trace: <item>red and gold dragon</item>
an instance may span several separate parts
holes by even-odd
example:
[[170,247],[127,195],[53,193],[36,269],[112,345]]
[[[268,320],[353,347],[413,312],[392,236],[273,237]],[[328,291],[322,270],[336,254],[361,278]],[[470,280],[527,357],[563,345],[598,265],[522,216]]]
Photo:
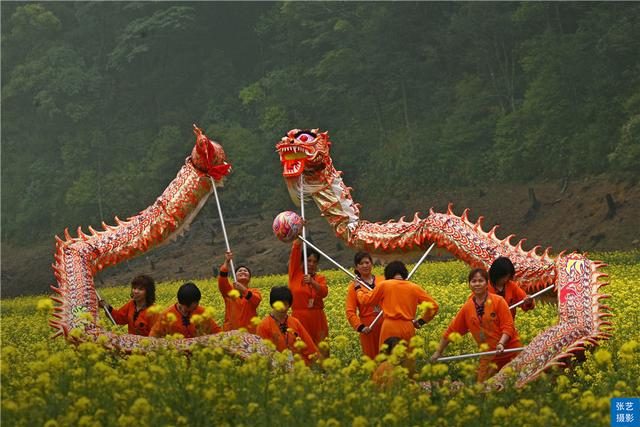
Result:
[[88,236],[78,227],[78,237],[72,237],[65,229],[65,241],[56,236],[57,243],[53,268],[58,284],[51,288],[60,296],[51,298],[57,302],[50,325],[57,330],[54,336],[64,335],[67,339],[75,343],[87,340],[98,342],[109,348],[126,353],[162,348],[169,345],[186,350],[197,344],[220,347],[230,353],[244,358],[255,353],[268,355],[273,353],[263,345],[259,337],[254,335],[235,331],[200,337],[170,340],[127,334],[118,334],[104,329],[97,324],[98,301],[94,283],[94,275],[104,268],[134,257],[177,237],[186,231],[192,221],[204,205],[216,186],[222,186],[223,179],[230,171],[222,145],[212,141],[195,125],[196,145],[175,178],[153,204],[137,215],[123,221],[115,217],[116,226],[103,224],[104,231],[97,231],[90,227]]
[[[497,257],[505,256],[511,259],[517,269],[516,279],[524,290],[531,293],[551,284],[555,284],[559,309],[559,321],[536,336],[520,354],[509,365],[516,374],[515,383],[519,387],[534,379],[551,366],[563,364],[563,360],[584,349],[587,344],[596,345],[598,340],[610,337],[611,325],[606,319],[611,314],[609,308],[600,301],[609,296],[599,293],[599,288],[607,284],[598,280],[607,275],[599,271],[604,264],[577,253],[560,253],[556,258],[551,258],[548,247],[541,255],[537,253],[539,245],[525,252],[522,239],[514,246],[511,242],[513,235],[500,240],[495,233],[497,226],[486,232],[482,228],[482,217],[475,223],[468,221],[468,210],[456,217],[450,205],[446,213],[437,213],[432,210],[423,219],[416,213],[412,221],[407,222],[403,219],[382,223],[373,223],[360,218],[359,206],[352,200],[350,188],[343,183],[340,172],[335,169],[330,154],[331,143],[327,131],[293,129],[275,145],[283,167],[283,175],[293,201],[299,203],[299,186],[302,178],[303,194],[314,201],[337,235],[351,247],[378,253],[388,253],[423,249],[433,242],[474,268],[479,267],[487,269]],[[492,379],[499,386],[511,381],[504,369]]]

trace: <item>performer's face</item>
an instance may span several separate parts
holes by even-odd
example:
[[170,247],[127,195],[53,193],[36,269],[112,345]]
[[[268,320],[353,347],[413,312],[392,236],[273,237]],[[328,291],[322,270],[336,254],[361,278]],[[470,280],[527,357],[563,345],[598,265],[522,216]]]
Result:
[[146,295],[146,289],[143,287],[132,287],[131,292],[131,297],[135,302],[140,303],[145,301]]
[[307,259],[308,273],[312,275],[316,273],[318,268],[318,260],[316,256],[314,255],[310,255]]
[[243,267],[240,267],[236,272],[236,277],[238,282],[245,284],[249,283],[251,276],[250,271]]
[[198,302],[193,302],[192,304],[188,305],[178,303],[179,310],[182,314],[186,316],[190,316],[197,308],[198,306]]
[[488,283],[484,277],[480,273],[476,273],[471,279],[469,283],[469,286],[474,295],[480,296],[484,295],[487,291],[488,287]]
[[372,268],[372,264],[370,259],[366,257],[365,257],[358,263],[356,267],[359,273],[364,276],[368,276],[371,274]]

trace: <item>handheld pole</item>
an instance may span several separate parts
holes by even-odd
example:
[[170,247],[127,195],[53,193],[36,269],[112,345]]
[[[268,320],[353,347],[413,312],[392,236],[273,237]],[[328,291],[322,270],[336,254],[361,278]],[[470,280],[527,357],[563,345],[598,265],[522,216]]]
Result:
[[[328,260],[345,273],[353,279],[357,281],[366,288],[371,291],[372,289],[366,282],[345,268],[317,247],[311,243],[307,241],[304,237],[298,236],[302,241],[317,251]],[[383,313],[382,310],[372,322],[369,326],[369,328],[373,328],[378,320],[382,317]]]
[[[474,357],[479,357],[493,355],[497,354],[497,351],[488,351],[486,352],[472,353],[453,356],[443,357],[437,359],[436,362],[441,362],[457,360]],[[526,347],[517,347],[519,348],[506,349],[501,353],[506,353],[517,352],[521,351]]]
[[[222,229],[226,247],[226,249],[229,253],[231,251],[227,235],[221,207],[216,187],[215,181],[212,177],[213,188],[217,207],[220,219]],[[230,267],[232,275],[234,282],[236,282],[236,274],[234,265],[233,260],[230,260]]]
[[414,266],[410,273],[408,275],[407,280],[409,280],[421,264],[426,258],[435,245],[435,242],[430,245],[430,246],[423,255],[420,259]]
[[[546,292],[555,287],[555,285],[551,285],[541,290],[530,296],[532,299]],[[521,301],[509,307],[509,309],[512,309],[517,307],[523,304],[524,302],[524,300]]]
[[365,282],[350,271],[345,268],[336,261],[332,259],[332,258],[306,239],[306,237],[298,236],[303,242],[309,245],[309,246],[317,251],[329,261],[353,279],[359,282],[365,287],[370,290],[373,289]]
[[[109,308],[103,305],[102,307],[107,317],[112,323],[112,324],[116,325],[116,322],[108,309]],[[99,294],[97,290],[95,290],[96,296],[99,302],[102,301],[104,301],[100,295]]]
[[303,243],[304,273],[306,276],[308,273],[307,249],[306,232],[306,227],[304,224],[305,218],[304,201],[303,180],[303,176],[301,173],[299,181],[299,194],[300,200],[301,216],[303,221],[302,236]]
[[375,325],[377,323],[384,313],[383,311],[380,311],[376,317],[371,323],[369,326],[369,328],[373,328]]

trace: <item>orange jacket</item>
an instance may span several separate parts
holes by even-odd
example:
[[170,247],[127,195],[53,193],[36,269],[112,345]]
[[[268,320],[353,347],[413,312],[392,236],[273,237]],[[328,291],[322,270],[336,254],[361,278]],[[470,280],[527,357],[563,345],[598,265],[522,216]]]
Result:
[[132,299],[119,309],[114,309],[110,306],[110,312],[117,324],[121,325],[128,324],[128,333],[138,335],[149,336],[150,331],[158,316],[148,313],[148,307],[142,310],[136,315],[136,306],[134,301]]
[[[257,327],[257,334],[264,339],[270,340],[276,347],[277,350],[282,352],[286,349],[290,350],[294,353],[300,354],[308,364],[312,355],[318,353],[318,349],[311,337],[302,324],[295,317],[289,316],[285,319],[286,328],[286,332],[282,332],[280,324],[270,315],[267,315]],[[306,345],[305,349],[300,350],[295,347],[295,343],[298,338],[302,340]]]
[[[293,296],[292,310],[309,309],[324,309],[324,304],[323,300],[328,294],[328,289],[325,277],[316,273],[313,278],[320,286],[320,290],[316,291],[312,286],[303,284],[304,268],[301,261],[303,252],[302,245],[297,239],[293,244],[289,260],[288,277],[289,279],[288,284]],[[310,301],[313,301],[310,307]]]
[[372,292],[365,292],[362,287],[357,290],[357,299],[360,304],[376,305],[380,305],[384,313],[384,318],[387,319],[412,321],[415,317],[417,308],[420,303],[424,301],[431,303],[434,307],[426,310],[422,318],[426,322],[430,321],[437,313],[439,308],[435,300],[423,289],[418,285],[410,281],[394,279],[382,281]]
[[393,376],[394,365],[387,360],[379,364],[375,371],[373,372],[372,377],[372,381],[377,385],[384,389],[390,389],[394,382],[394,374]]
[[221,266],[218,278],[218,284],[219,290],[223,297],[225,305],[225,314],[223,330],[227,331],[242,328],[246,328],[250,333],[255,333],[255,326],[251,323],[251,319],[257,315],[257,308],[262,299],[260,291],[254,288],[250,288],[238,298],[233,298],[228,295],[230,291],[234,289],[228,278],[228,270]]
[[[366,325],[362,320],[363,318],[368,320],[375,317],[378,313],[376,310],[377,305],[365,304],[360,304],[358,301],[357,294],[355,288],[355,281],[352,281],[349,285],[346,298],[345,309],[347,320],[356,331],[362,326],[368,326],[368,321]],[[373,286],[374,288],[385,280],[383,276],[375,276]],[[367,293],[371,292],[364,287],[360,288]]]
[[478,319],[472,294],[468,299],[451,322],[443,336],[447,339],[452,332],[456,332],[463,335],[470,331],[475,341],[479,344],[487,343],[490,349],[494,350],[503,333],[508,335],[510,338],[505,348],[514,348],[520,345],[514,323],[506,302],[503,298],[495,294],[488,294],[484,307],[485,311],[481,321]]
[[[504,298],[508,305],[509,306],[513,305],[523,300],[527,295],[525,291],[514,281],[509,281],[505,284],[504,291],[504,296],[500,295]],[[523,304],[519,306],[523,311],[527,311],[535,307],[535,303],[532,299],[531,302],[526,304]],[[492,294],[498,294],[498,293],[492,284],[489,284],[488,291]],[[516,307],[510,311],[515,320],[516,314]]]
[[[186,338],[190,338],[205,335],[219,333],[221,329],[212,318],[204,320],[198,326],[191,321],[193,315],[201,315],[205,310],[203,306],[198,306],[191,316],[184,318],[177,308],[177,304],[174,304],[163,312],[155,323],[151,331],[150,336],[155,337],[162,337],[173,334],[178,333],[182,335]],[[170,321],[169,316],[173,314],[174,320]]]

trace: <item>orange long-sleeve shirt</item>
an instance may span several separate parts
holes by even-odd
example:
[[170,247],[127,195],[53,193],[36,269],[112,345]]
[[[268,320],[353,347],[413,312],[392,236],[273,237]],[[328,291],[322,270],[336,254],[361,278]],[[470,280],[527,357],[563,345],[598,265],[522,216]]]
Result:
[[257,310],[262,298],[260,291],[254,288],[249,288],[237,298],[229,297],[229,292],[234,289],[227,276],[229,271],[226,268],[221,266],[218,278],[218,288],[223,297],[225,305],[225,314],[223,330],[227,331],[241,328],[245,328],[251,333],[255,333],[256,327],[252,324],[251,319],[257,315]]
[[[509,281],[505,284],[504,291],[504,295],[499,294],[496,290],[492,284],[489,284],[488,291],[492,294],[496,294],[504,298],[508,305],[510,306],[519,302],[523,300],[527,295],[525,291],[514,281]],[[523,311],[527,311],[532,309],[535,307],[535,303],[532,299],[529,304],[523,304],[519,306]],[[511,309],[511,314],[515,320],[516,314],[516,308]]]
[[136,306],[134,301],[132,299],[119,309],[110,308],[110,312],[117,324],[121,325],[128,324],[128,333],[143,336],[148,336],[158,316],[148,312],[148,307],[142,310],[136,314]]
[[[308,364],[313,354],[318,354],[318,349],[311,337],[302,324],[295,317],[289,316],[285,319],[286,328],[286,332],[282,332],[280,323],[270,315],[267,315],[257,327],[257,335],[274,343],[278,351],[290,350],[294,353],[299,353]],[[304,342],[306,348],[300,350],[295,347],[295,343],[298,338]]]
[[360,304],[376,305],[380,305],[384,313],[384,319],[403,320],[413,320],[415,316],[418,305],[424,301],[431,303],[434,307],[426,310],[422,318],[426,322],[430,321],[438,312],[439,307],[436,301],[423,289],[418,285],[410,281],[395,279],[382,281],[372,292],[364,292],[361,287],[357,292],[357,298]]
[[[190,338],[198,336],[213,334],[221,332],[221,329],[213,319],[206,319],[197,325],[191,321],[194,315],[201,315],[205,310],[203,306],[198,306],[192,314],[185,319],[178,310],[176,303],[163,312],[155,323],[151,331],[150,336],[157,337],[162,337],[173,334],[178,333],[182,335],[186,338]],[[172,314],[174,318],[173,322],[170,318]]]
[[[361,325],[368,326],[373,317],[374,319],[380,310],[380,307],[374,304],[360,304],[357,297],[357,293],[355,289],[355,281],[352,281],[348,287],[345,305],[345,309],[347,320],[356,332]],[[384,276],[374,276],[373,289],[378,285],[384,281]],[[362,291],[367,293],[372,292],[363,287],[362,286]],[[369,320],[365,324],[362,319]]]
[[503,334],[507,334],[510,338],[505,348],[514,348],[520,345],[517,332],[514,326],[513,319],[509,311],[508,305],[504,299],[498,295],[489,293],[484,305],[484,313],[481,320],[478,318],[472,294],[461,308],[444,333],[444,338],[448,339],[451,333],[456,332],[462,335],[470,332],[478,345],[485,343],[489,346],[490,350],[494,350],[496,346]]
[[326,282],[326,278],[322,275],[316,273],[312,278],[320,285],[320,289],[316,291],[313,286],[303,284],[304,268],[301,261],[303,252],[302,245],[297,239],[293,244],[289,259],[288,274],[288,284],[293,296],[292,310],[311,309],[324,309],[324,300],[328,294],[328,288]]

